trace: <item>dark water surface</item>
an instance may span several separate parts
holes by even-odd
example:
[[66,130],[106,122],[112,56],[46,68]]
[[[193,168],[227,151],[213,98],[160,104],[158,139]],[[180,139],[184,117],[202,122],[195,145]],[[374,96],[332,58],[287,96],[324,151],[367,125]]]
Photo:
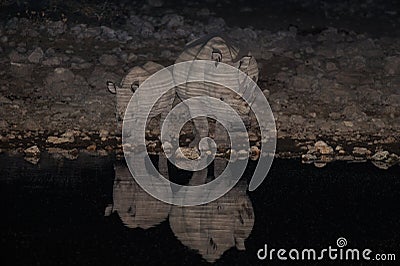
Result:
[[[258,261],[256,253],[265,244],[272,248],[311,248],[320,249],[335,245],[339,236],[347,239],[349,248],[370,249],[375,253],[397,253],[400,242],[400,216],[399,212],[400,194],[400,173],[398,165],[386,171],[377,169],[370,163],[350,164],[336,162],[319,169],[311,165],[302,165],[298,160],[275,160],[267,179],[255,192],[245,192],[245,180],[219,201],[206,206],[189,209],[161,205],[131,186],[114,185],[115,174],[113,158],[99,158],[84,156],[75,161],[58,161],[44,155],[36,167],[19,158],[0,155],[0,193],[1,207],[0,235],[1,265],[202,265],[214,260],[217,265],[257,265],[275,264],[279,261]],[[114,202],[114,212],[105,217],[105,209],[114,201],[119,201],[119,205]],[[250,176],[255,165],[250,164],[244,180]],[[122,213],[123,208],[134,214],[130,216]],[[246,249],[238,251],[242,240]],[[320,265],[336,263],[325,260]]]

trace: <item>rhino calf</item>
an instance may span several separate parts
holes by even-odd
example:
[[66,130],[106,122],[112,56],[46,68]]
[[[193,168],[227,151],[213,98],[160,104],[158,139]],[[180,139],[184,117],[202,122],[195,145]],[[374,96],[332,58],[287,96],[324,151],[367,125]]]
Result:
[[[108,81],[107,84],[108,91],[116,95],[116,109],[117,127],[122,133],[122,125],[126,110],[131,99],[135,92],[144,81],[157,72],[165,68],[161,65],[151,61],[150,61],[143,65],[133,67],[123,79],[120,86],[116,86],[114,82]],[[175,93],[174,89],[170,89],[166,93],[162,95],[153,107],[147,119],[149,119],[160,116],[160,127],[171,109],[175,97]],[[159,166],[159,171],[164,177],[168,177],[168,173],[167,160],[164,155],[160,155]],[[153,95],[154,91],[149,91],[149,96],[139,100],[144,104],[152,103],[153,99],[159,97],[159,95]],[[158,82],[164,86],[168,86],[172,88],[173,81],[172,76],[167,77],[163,76],[166,79]]]

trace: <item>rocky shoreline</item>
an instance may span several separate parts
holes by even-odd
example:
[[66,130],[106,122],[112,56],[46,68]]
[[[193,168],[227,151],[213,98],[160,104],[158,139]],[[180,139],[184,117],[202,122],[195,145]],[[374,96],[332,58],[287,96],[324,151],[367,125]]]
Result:
[[101,23],[94,25],[70,23],[67,17],[53,20],[35,15],[28,17],[13,17],[0,24],[0,127],[0,151],[25,155],[29,158],[37,158],[40,152],[49,152],[73,159],[82,151],[98,155],[121,154],[120,137],[116,129],[115,112],[115,98],[106,91],[106,80],[119,81],[131,67],[142,64],[150,60],[167,66],[173,63],[187,42],[208,33],[222,31],[242,46],[249,48],[257,59],[260,69],[259,85],[267,97],[275,117],[278,135],[277,157],[290,158],[301,158],[305,162],[314,162],[318,167],[333,160],[370,160],[387,164],[376,164],[384,169],[399,162],[400,146],[400,36],[372,37],[367,33],[329,27],[310,33],[299,30],[295,25],[285,30],[273,31],[251,27],[240,28],[228,25],[211,10],[203,8],[193,16],[166,9],[152,16],[142,10],[123,10],[124,23],[117,26]]

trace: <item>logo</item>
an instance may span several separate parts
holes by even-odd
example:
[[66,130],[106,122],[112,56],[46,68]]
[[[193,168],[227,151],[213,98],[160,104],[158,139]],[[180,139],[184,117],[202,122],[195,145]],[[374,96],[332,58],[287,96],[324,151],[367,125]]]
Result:
[[277,259],[280,260],[305,261],[328,260],[345,260],[356,261],[365,260],[388,261],[396,261],[396,254],[392,253],[374,253],[371,249],[345,248],[347,245],[347,239],[343,237],[339,237],[336,242],[337,247],[333,246],[329,246],[323,249],[316,249],[312,248],[298,249],[294,248],[290,249],[278,248],[269,248],[267,244],[257,252],[257,256],[259,260],[273,260]]
[[[217,151],[217,145],[213,138],[203,135],[209,131],[207,126],[200,128],[201,123],[195,123],[196,131],[204,132],[198,144],[200,153],[197,158],[186,158],[179,144],[179,135],[185,123],[191,120],[200,120],[206,117],[214,119],[225,128],[230,140],[229,146],[231,151],[250,152],[248,132],[242,118],[244,114],[239,110],[241,106],[248,106],[254,114],[260,129],[261,148],[258,162],[249,185],[249,191],[255,190],[263,181],[266,177],[274,158],[276,143],[276,132],[275,121],[269,104],[261,90],[253,80],[240,70],[225,63],[203,60],[196,60],[176,64],[163,69],[154,74],[141,84],[132,97],[126,109],[122,131],[122,141],[125,157],[129,170],[136,181],[147,193],[160,200],[171,204],[183,206],[192,206],[208,203],[221,197],[234,187],[245,171],[249,156],[231,157],[224,171],[211,182],[195,186],[184,186],[169,181],[167,177],[162,176],[152,164],[146,150],[145,132],[147,120],[161,110],[162,123],[161,128],[161,141],[164,152],[169,161],[177,167],[183,169],[196,172],[206,168],[214,159]],[[175,89],[177,95],[189,96],[173,108],[168,109],[163,103],[166,93]],[[230,91],[221,98],[218,91],[222,88]],[[240,97],[242,104],[236,105],[230,103],[237,103]]]

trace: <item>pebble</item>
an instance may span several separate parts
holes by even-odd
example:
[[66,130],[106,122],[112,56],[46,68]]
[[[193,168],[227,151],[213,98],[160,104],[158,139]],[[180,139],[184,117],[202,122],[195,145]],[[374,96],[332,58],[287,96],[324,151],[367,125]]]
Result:
[[42,62],[43,65],[46,66],[59,66],[61,63],[61,59],[58,57],[51,57],[47,59]]
[[337,70],[337,67],[335,63],[331,62],[327,62],[326,65],[326,70],[329,72]]
[[99,59],[100,64],[107,66],[114,66],[118,65],[118,60],[117,56],[108,54],[103,54]]
[[67,28],[67,25],[62,21],[50,21],[47,26],[47,31],[49,34],[50,35],[54,37],[61,34],[65,32]]
[[71,137],[62,137],[50,136],[48,137],[46,142],[57,145],[59,144],[72,143],[74,142],[74,138],[73,136]]
[[127,61],[130,63],[135,61],[139,58],[138,57],[137,55],[133,53],[129,53],[128,58],[127,56]]
[[37,165],[39,163],[40,159],[40,157],[35,157],[27,156],[23,158],[25,159],[24,160],[34,165]]
[[383,161],[387,159],[390,153],[387,151],[379,151],[375,153],[371,158],[372,160],[377,161]]
[[366,157],[370,155],[371,153],[371,151],[364,147],[354,147],[352,152],[353,154],[353,155],[357,156]]
[[166,24],[168,28],[175,29],[173,28],[177,28],[183,26],[184,22],[184,18],[182,16],[175,14],[168,14],[164,16],[161,21],[162,24]]
[[314,145],[316,152],[318,152],[323,155],[330,155],[334,153],[334,152],[333,148],[326,143],[327,142],[321,141],[317,141]]
[[40,151],[38,147],[35,145],[33,146],[32,146],[24,150],[25,155],[27,156],[34,157],[38,157],[40,155]]
[[107,39],[115,39],[117,35],[116,36],[116,31],[106,26],[101,26],[102,36],[106,38]]
[[43,58],[44,54],[43,50],[39,47],[38,47],[36,48],[35,48],[33,52],[28,56],[28,61],[32,63],[40,63]]
[[89,151],[96,151],[97,147],[96,144],[94,144],[87,146],[86,150],[87,149]]

